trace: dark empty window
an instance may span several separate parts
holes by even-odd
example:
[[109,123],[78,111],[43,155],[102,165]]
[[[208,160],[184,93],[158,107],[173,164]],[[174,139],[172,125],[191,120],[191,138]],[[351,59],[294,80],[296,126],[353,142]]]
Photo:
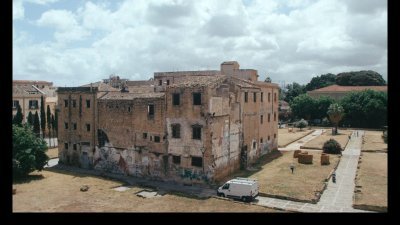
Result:
[[263,115],[261,115],[260,118],[260,123],[263,124]]
[[167,85],[171,84],[170,83],[170,80],[167,80]]
[[154,116],[154,105],[153,104],[149,104],[148,107],[148,116],[151,118],[155,117]]
[[150,141],[152,141],[152,136],[150,136]]
[[68,107],[68,100],[64,100],[64,103],[65,107]]
[[159,86],[163,85],[162,84],[162,80],[159,80]]
[[87,131],[90,131],[90,124],[86,124],[86,127]]
[[72,105],[75,109],[76,105],[76,100],[72,100]]
[[268,102],[270,102],[271,98],[271,93],[268,93]]
[[270,122],[270,113],[268,113],[268,122]]
[[270,140],[270,136],[268,136],[268,142]]
[[180,164],[181,160],[181,157],[179,156],[172,156],[173,163],[176,164]]
[[77,130],[77,123],[73,123],[73,129],[76,130]]
[[244,101],[247,102],[248,102],[248,93],[246,91],[244,94]]
[[64,123],[65,130],[66,129],[68,129],[68,123]]
[[276,121],[276,112],[274,112],[274,121]]
[[155,142],[159,143],[160,141],[160,137],[158,136],[154,136],[154,142]]
[[128,112],[131,112],[131,107],[128,107]]
[[253,149],[257,148],[256,147],[256,141],[254,141],[253,144]]
[[276,138],[276,134],[274,134],[274,138]]
[[253,101],[256,102],[256,99],[257,95],[256,94],[258,93],[254,92],[253,95]]
[[67,149],[68,149],[68,143],[64,143],[64,148]]
[[201,139],[201,129],[202,127],[198,125],[193,125],[192,128],[192,139],[202,140]]
[[86,100],[86,107],[89,108],[90,108],[90,100]]
[[274,93],[274,101],[277,102],[277,93]]
[[173,124],[171,125],[172,131],[172,137],[175,138],[180,138],[180,124]]
[[263,138],[260,138],[260,143],[263,143]]
[[29,100],[29,109],[38,109],[38,101],[36,100]]
[[263,92],[261,92],[261,96],[260,97],[262,103],[263,101]]
[[143,133],[143,139],[147,139],[147,133]]
[[13,103],[13,108],[17,108],[19,104],[19,101],[18,100],[14,100]]
[[173,105],[180,105],[180,94],[178,93],[174,93],[173,96]]
[[193,105],[201,105],[201,93],[193,93]]
[[202,167],[202,157],[192,157],[192,161],[191,165],[194,166],[198,167]]
[[77,150],[77,144],[73,144],[73,150]]

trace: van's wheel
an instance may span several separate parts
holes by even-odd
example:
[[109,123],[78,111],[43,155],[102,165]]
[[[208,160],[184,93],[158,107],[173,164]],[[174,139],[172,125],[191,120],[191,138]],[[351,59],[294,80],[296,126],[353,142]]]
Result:
[[247,198],[243,196],[241,199],[243,202],[247,202]]
[[224,193],[218,193],[218,196],[223,197],[225,197]]

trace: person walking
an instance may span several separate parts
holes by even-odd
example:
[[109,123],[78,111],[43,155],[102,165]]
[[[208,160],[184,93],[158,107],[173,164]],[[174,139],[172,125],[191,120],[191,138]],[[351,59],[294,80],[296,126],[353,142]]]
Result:
[[332,182],[335,183],[336,183],[336,174],[335,170],[332,174]]
[[294,164],[293,163],[290,165],[290,169],[293,175],[294,169]]

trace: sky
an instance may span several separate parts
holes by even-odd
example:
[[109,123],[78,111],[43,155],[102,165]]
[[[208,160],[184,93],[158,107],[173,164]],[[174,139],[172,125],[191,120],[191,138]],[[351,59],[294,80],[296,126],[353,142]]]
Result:
[[256,69],[262,81],[269,76],[274,83],[287,84],[294,82],[306,84],[315,76],[330,73],[336,74],[342,72],[366,70],[373,70],[379,73],[387,80],[387,1],[383,0],[122,0],[118,1],[50,0],[13,0],[13,80],[43,80],[53,82],[55,86],[77,86],[102,80],[114,75],[131,80],[149,80],[155,72],[205,70],[219,70],[223,61],[238,61],[241,69]]

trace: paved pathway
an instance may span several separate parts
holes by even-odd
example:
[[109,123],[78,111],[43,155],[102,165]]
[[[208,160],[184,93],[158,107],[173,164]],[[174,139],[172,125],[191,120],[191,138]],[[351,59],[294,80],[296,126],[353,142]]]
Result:
[[[362,139],[362,134],[363,136],[365,131],[354,131],[351,139],[344,150],[336,172],[337,182],[333,183],[330,178],[327,188],[323,193],[320,200],[317,204],[304,203],[285,200],[263,197],[257,197],[257,204],[265,206],[300,212],[370,212],[368,211],[360,210],[352,208],[355,183],[354,181],[357,169],[358,162],[361,149]],[[358,137],[354,134],[358,132]]]
[[278,150],[283,151],[288,151],[299,150],[301,146],[305,145],[306,143],[319,136],[324,132],[326,132],[326,130],[322,129],[318,129],[316,130],[310,134],[292,143],[287,146],[282,148],[278,148]]

